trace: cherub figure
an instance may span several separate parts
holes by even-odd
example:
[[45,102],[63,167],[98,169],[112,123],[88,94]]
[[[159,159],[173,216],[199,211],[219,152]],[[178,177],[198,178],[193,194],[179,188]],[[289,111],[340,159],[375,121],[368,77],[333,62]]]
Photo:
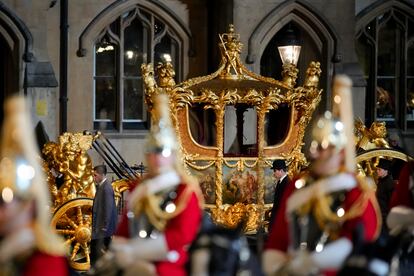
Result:
[[365,126],[361,119],[357,119],[355,122],[355,126],[356,146],[357,149],[369,150],[375,148],[380,148],[382,147],[389,148],[389,145],[385,138],[387,134],[387,131],[385,126],[385,122],[373,122],[369,129]]
[[[86,151],[91,148],[94,137],[91,135],[84,135],[81,133],[71,134],[73,133],[65,133],[59,137],[59,143],[50,142],[45,145],[42,151],[48,166],[49,173],[57,178],[62,176],[63,180],[63,184],[58,189],[58,191],[55,197],[56,202],[56,206],[68,200],[81,196],[94,197],[95,189],[93,182],[93,177],[92,162]],[[51,188],[52,187],[58,188],[53,183],[49,183]],[[48,179],[52,182],[57,180],[51,177]]]
[[160,63],[158,64],[157,69],[159,80],[159,86],[162,87],[171,87],[175,85],[175,79],[174,81],[175,73],[173,66],[171,62],[167,62],[165,63]]
[[318,62],[312,61],[309,65],[306,71],[306,78],[304,82],[304,87],[318,87],[319,79],[320,76],[322,71],[320,67],[320,62]]

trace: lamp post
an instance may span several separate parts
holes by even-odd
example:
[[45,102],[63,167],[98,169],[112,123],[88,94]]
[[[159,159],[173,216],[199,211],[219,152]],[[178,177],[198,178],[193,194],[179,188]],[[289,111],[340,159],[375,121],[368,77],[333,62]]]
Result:
[[283,64],[282,77],[284,82],[292,88],[296,83],[298,71],[296,67],[299,57],[301,49],[300,43],[295,33],[290,24],[289,25],[282,35],[283,37],[278,44],[278,50]]

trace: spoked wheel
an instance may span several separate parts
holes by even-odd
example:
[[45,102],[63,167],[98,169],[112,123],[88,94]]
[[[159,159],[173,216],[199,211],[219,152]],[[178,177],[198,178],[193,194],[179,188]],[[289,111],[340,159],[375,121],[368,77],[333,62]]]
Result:
[[90,267],[90,244],[92,232],[92,211],[93,199],[87,198],[77,198],[66,202],[57,209],[54,213],[51,224],[54,229],[56,229],[56,232],[64,237],[66,246],[69,248],[69,260],[72,268],[79,271],[87,271]]

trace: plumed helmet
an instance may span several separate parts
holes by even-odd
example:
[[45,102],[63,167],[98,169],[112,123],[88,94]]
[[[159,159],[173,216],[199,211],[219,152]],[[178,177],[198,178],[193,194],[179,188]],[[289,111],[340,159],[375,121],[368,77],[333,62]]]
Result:
[[8,203],[16,199],[23,201],[33,201],[35,210],[34,227],[35,239],[38,250],[51,254],[64,254],[64,249],[63,244],[50,227],[50,212],[48,208],[50,205],[50,194],[39,161],[40,155],[37,149],[27,106],[24,98],[15,96],[7,100],[4,107],[5,115],[2,132],[0,148],[0,195],[3,202]]
[[150,133],[147,138],[146,151],[154,153],[159,153],[165,156],[169,156],[173,152],[178,149],[178,145],[176,137],[176,134],[171,122],[169,104],[168,105],[169,100],[167,95],[162,94],[155,96],[154,103],[153,124]]
[[347,171],[354,172],[356,167],[355,160],[355,145],[353,131],[353,115],[351,89],[352,85],[352,80],[347,76],[343,75],[339,75],[334,78],[333,87],[333,95],[332,112],[326,111],[324,115],[317,120],[312,130],[312,140],[310,150],[311,154],[320,148],[325,149],[332,145],[338,151],[345,149],[345,167]]
[[334,118],[331,112],[327,111],[317,120],[315,125],[312,130],[311,152],[315,151],[319,148],[325,149],[332,145],[339,150],[343,149],[347,142],[347,138],[344,132],[344,126],[342,122],[338,118]]
[[17,97],[13,97],[6,101],[5,106],[5,120],[3,125],[1,145],[0,153],[1,157],[0,162],[0,187],[2,200],[6,202],[10,201],[15,197],[22,199],[29,199],[35,196],[35,190],[38,182],[44,181],[37,158],[39,157],[31,130],[32,128],[28,116],[24,99]]

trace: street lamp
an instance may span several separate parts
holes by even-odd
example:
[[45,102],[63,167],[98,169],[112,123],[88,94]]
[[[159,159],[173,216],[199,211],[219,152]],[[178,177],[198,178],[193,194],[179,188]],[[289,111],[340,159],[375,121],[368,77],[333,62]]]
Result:
[[296,66],[298,61],[301,49],[300,42],[291,26],[289,25],[285,32],[282,34],[283,38],[282,39],[278,45],[278,49],[283,65],[288,64],[293,64]]
[[299,57],[301,49],[300,43],[293,29],[290,24],[289,24],[286,30],[282,34],[282,38],[278,44],[278,49],[283,65],[282,76],[284,84],[285,82],[288,86],[293,87],[296,83],[298,71],[296,67]]

